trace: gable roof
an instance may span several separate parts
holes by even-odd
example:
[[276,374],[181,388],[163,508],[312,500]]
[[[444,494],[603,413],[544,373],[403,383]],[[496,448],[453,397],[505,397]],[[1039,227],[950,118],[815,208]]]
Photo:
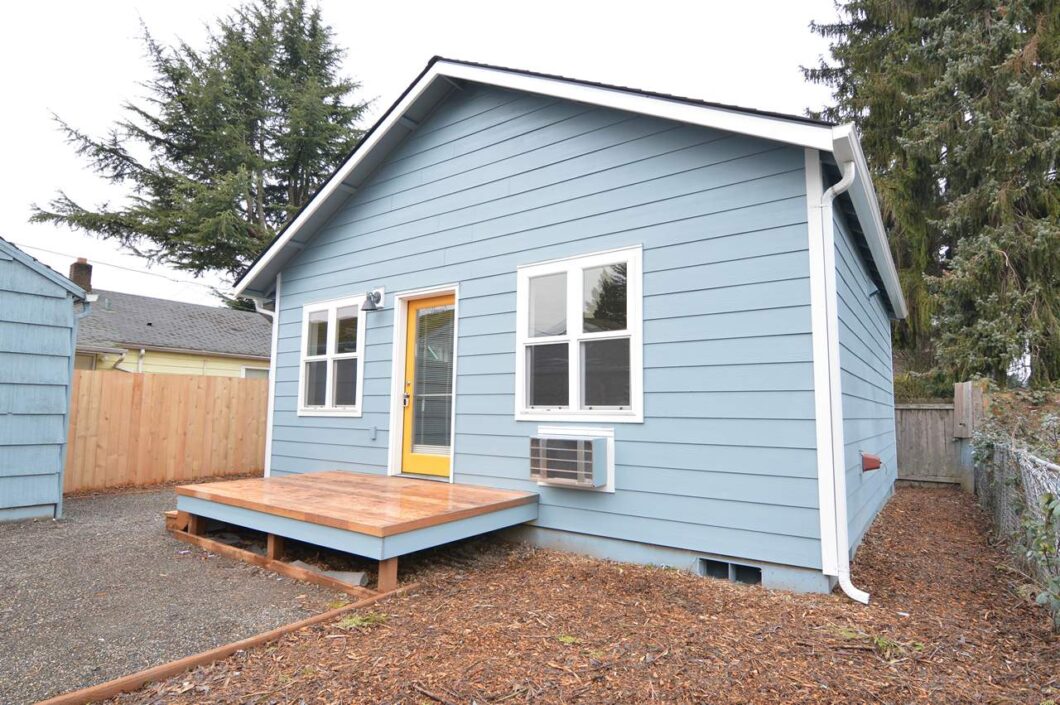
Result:
[[342,163],[235,283],[236,295],[266,298],[273,290],[276,275],[294,254],[302,249],[316,232],[387,156],[443,100],[466,81],[584,103],[737,133],[834,154],[838,162],[854,162],[856,176],[849,195],[893,311],[900,319],[908,314],[867,166],[854,125],[839,125],[804,117],[721,104],[641,90],[436,56],[369,130]]
[[86,292],[80,287],[68,278],[57,272],[0,236],[0,259],[11,259],[19,262],[61,287],[78,299],[86,300]]
[[201,305],[118,292],[94,290],[98,298],[79,325],[77,341],[78,348],[142,348],[269,359],[271,351],[271,324],[263,315],[253,312]]

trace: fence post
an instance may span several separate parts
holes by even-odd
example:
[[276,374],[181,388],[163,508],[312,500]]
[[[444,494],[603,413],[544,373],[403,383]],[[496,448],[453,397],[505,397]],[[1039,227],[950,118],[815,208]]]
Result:
[[972,438],[977,427],[981,423],[985,408],[984,385],[982,381],[967,381],[954,384],[954,400],[953,433],[957,463],[960,469],[960,478],[961,486],[965,491],[974,492],[974,465],[972,457]]

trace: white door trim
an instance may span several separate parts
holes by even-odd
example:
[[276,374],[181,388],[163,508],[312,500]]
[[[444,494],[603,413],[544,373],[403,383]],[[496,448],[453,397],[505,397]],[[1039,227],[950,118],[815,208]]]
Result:
[[[403,429],[403,408],[401,402],[404,391],[402,382],[404,378],[408,303],[413,300],[448,294],[452,294],[454,298],[454,342],[452,418],[453,419],[450,442],[450,471],[448,482],[455,483],[455,447],[457,416],[456,411],[459,353],[459,284],[452,284],[442,286],[405,291],[393,295],[393,338],[390,398],[389,432],[387,475],[401,475]],[[441,477],[435,481],[445,481]]]

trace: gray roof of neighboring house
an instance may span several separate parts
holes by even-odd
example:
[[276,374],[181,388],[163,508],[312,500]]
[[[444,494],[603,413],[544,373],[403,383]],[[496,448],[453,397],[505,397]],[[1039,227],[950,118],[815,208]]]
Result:
[[78,347],[170,349],[240,356],[268,358],[271,352],[271,322],[261,314],[222,307],[214,307],[111,291],[92,290],[99,298],[91,307],[88,315],[80,321],[78,332]]

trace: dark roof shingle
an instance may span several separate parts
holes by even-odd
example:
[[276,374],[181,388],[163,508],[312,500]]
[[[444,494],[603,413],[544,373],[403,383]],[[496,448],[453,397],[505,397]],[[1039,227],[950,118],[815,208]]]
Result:
[[271,350],[271,323],[264,315],[221,307],[214,307],[111,291],[93,290],[99,299],[92,304],[88,316],[80,321],[78,331],[78,347],[140,347],[188,350],[199,352],[269,358]]

